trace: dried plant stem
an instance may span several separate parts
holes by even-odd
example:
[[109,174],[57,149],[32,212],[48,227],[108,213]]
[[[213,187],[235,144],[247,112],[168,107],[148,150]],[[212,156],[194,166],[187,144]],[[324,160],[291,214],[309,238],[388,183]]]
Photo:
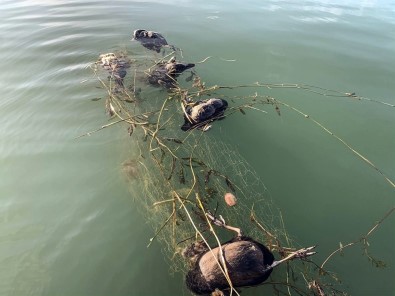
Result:
[[155,239],[163,229],[170,221],[175,214],[176,211],[174,206],[172,212],[170,215],[162,225],[157,231],[153,237],[149,239],[151,240],[150,241],[148,245],[147,244],[147,248],[150,247],[150,246]]
[[175,51],[173,51],[163,57],[158,61],[155,61],[154,64],[144,71],[145,72],[150,72],[152,68],[153,68],[159,64],[165,61],[166,58],[170,57],[170,56],[175,54]]
[[[182,207],[192,225],[196,232],[202,239],[208,247],[214,258],[217,262],[218,266],[225,276],[229,283],[231,290],[231,296],[233,291],[239,296],[238,292],[234,289],[232,284],[228,273],[225,264],[221,264],[215,256],[207,241],[203,235],[198,229],[189,212],[185,205],[185,201],[181,197],[175,190],[174,192],[175,198],[181,203],[180,207]],[[193,184],[186,198],[190,195],[197,182],[196,178],[192,164],[192,159],[193,151],[192,149],[190,159],[190,165],[193,176]],[[168,223],[174,215],[174,210],[162,226],[157,232],[154,237],[156,237]],[[215,232],[213,232],[217,239],[221,249],[220,243],[218,238],[215,234]],[[172,187],[169,181],[165,178],[168,184]],[[222,260],[221,261],[225,262],[221,251]],[[161,168],[158,161],[156,161],[160,168]],[[153,238],[149,241],[152,242]]]
[[374,169],[394,188],[395,188],[395,183],[380,169],[371,161],[355,149],[349,144],[344,140],[335,134],[330,130],[327,128],[322,124],[310,116],[304,113],[300,110],[288,104],[278,100],[276,100],[279,104],[283,105],[303,116],[305,117],[303,118],[309,119],[326,132],[335,138],[356,155],[366,163]]
[[367,238],[381,225],[383,221],[389,217],[395,211],[395,207],[391,209],[377,222],[367,233],[357,240],[354,241],[342,246],[334,251],[326,258],[322,264],[321,263],[320,269],[324,269],[323,268],[328,261],[332,258],[332,256],[346,248],[354,245],[361,242],[366,241]]
[[[238,295],[240,294],[234,289],[232,282],[230,278],[228,269],[227,268],[223,249],[220,241],[210,221],[207,216],[205,216],[207,224],[209,225],[209,229],[210,231],[213,235],[218,245],[220,258],[220,262],[223,269],[223,272],[231,290],[230,294],[231,296],[234,290],[237,296]],[[198,202],[199,207],[200,207],[203,212],[206,212],[197,192],[196,194],[196,199]]]
[[276,245],[279,249],[281,248],[281,244],[277,237],[270,232],[259,222],[255,216],[255,214],[253,208],[251,210],[250,217],[251,221],[256,224],[259,229],[261,230],[267,235],[274,240],[275,240],[276,244]]
[[[204,215],[205,218],[211,232],[215,238],[217,242],[220,252],[219,251],[220,257],[220,261],[219,263],[217,258],[214,254],[212,250],[209,246],[205,239],[204,240],[206,244],[209,248],[211,253],[216,261],[218,265],[218,266],[224,275],[228,283],[231,290],[230,292],[230,296],[232,296],[234,291],[238,296],[239,296],[239,294],[234,288],[228,272],[223,252],[222,246],[219,239],[214,230],[211,223],[206,215]],[[195,185],[197,181],[192,162],[194,150],[197,146],[196,144],[191,152],[189,160],[189,164],[191,171],[193,179]],[[198,203],[198,205],[204,214],[206,211],[199,197],[198,193],[196,193],[196,199]]]
[[223,89],[249,88],[260,87],[270,89],[282,88],[283,89],[297,89],[318,94],[322,96],[329,97],[341,97],[354,99],[361,100],[365,100],[381,104],[392,107],[395,107],[395,105],[390,103],[384,102],[383,101],[355,95],[355,93],[343,92],[332,90],[310,85],[305,84],[285,83],[274,84],[272,83],[266,83],[256,82],[251,84],[235,85],[231,86],[221,85],[215,85],[209,88],[203,90],[199,90],[199,92],[191,92],[190,95],[201,95],[204,93],[209,93],[216,90]]
[[205,62],[206,61],[212,57],[210,56],[209,56],[204,59],[198,62],[196,62],[196,64],[200,64]]

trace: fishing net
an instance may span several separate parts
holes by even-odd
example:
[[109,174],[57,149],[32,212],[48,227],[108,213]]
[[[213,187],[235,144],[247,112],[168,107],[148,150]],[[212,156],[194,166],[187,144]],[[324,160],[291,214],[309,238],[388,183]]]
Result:
[[[284,84],[256,84],[233,86],[206,86],[204,81],[193,71],[182,74],[188,79],[169,85],[153,87],[147,82],[156,67],[174,56],[181,60],[180,51],[173,51],[155,61],[152,56],[128,54],[125,50],[101,56],[91,67],[101,86],[107,92],[106,109],[113,121],[92,133],[114,125],[122,124],[128,127],[133,160],[124,162],[123,166],[125,173],[130,176],[132,194],[139,203],[155,233],[148,245],[159,240],[169,259],[173,271],[187,272],[190,267],[188,260],[182,256],[183,250],[193,242],[204,240],[212,249],[231,238],[233,234],[214,225],[207,214],[224,219],[227,225],[239,227],[244,234],[262,243],[274,253],[276,258],[285,258],[301,247],[292,240],[285,229],[280,210],[276,208],[268,191],[260,178],[237,150],[224,139],[218,126],[225,126],[226,121],[205,122],[197,128],[184,132],[181,128],[185,119],[185,102],[194,102],[214,97],[227,99],[230,105],[221,118],[249,109],[265,112],[265,108],[280,113],[280,107],[288,108],[307,118],[303,112],[270,96],[258,95],[258,89],[289,88],[301,89],[322,95],[357,98],[355,94],[332,91],[306,85]],[[327,277],[328,273],[307,258],[290,262],[277,269],[265,285],[279,294],[289,294],[291,290],[301,295],[324,295],[328,293],[339,293],[335,277]],[[232,90],[249,88],[248,94],[235,97]],[[367,159],[362,159],[380,172],[390,182],[388,178]],[[331,131],[321,126],[327,132],[336,137]],[[230,293],[239,294],[236,290],[230,289]],[[207,132],[211,124],[216,127]],[[321,124],[313,119],[315,124]],[[354,150],[344,142],[349,149]],[[227,193],[228,199],[223,198]]]

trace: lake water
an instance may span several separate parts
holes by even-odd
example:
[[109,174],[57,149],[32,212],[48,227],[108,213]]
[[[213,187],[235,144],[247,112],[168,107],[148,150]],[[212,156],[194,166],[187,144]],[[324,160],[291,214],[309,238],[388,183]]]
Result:
[[[93,79],[91,70],[85,68],[102,53],[122,48],[143,51],[140,44],[130,41],[133,30],[143,28],[160,31],[170,43],[182,48],[185,59],[197,61],[212,57],[195,68],[208,84],[231,85],[256,82],[279,83],[303,83],[350,93],[395,104],[395,3],[391,1],[202,1],[87,1],[3,0],[0,7],[0,55],[2,59],[0,119],[0,295],[189,295],[184,286],[182,273],[169,274],[169,261],[163,258],[161,243],[146,247],[155,230],[144,220],[147,214],[138,207],[139,196],[132,196],[121,172],[121,165],[132,152],[125,143],[130,140],[124,127],[114,127],[75,141],[77,136],[108,123],[103,100],[91,100],[104,95]],[[267,115],[249,110],[247,116],[235,115],[213,126],[250,163],[267,187],[277,207],[281,209],[289,233],[302,245],[318,244],[318,255],[313,259],[320,262],[342,243],[354,241],[364,234],[395,205],[395,189],[375,170],[311,121],[284,107],[280,117],[269,107]],[[333,98],[292,89],[266,91],[271,95],[303,111],[323,124],[370,160],[393,181],[395,177],[395,108],[383,104],[349,98]],[[395,291],[395,218],[391,216],[369,237],[371,254],[387,263],[387,268],[375,268],[362,253],[360,245],[349,249],[329,262],[327,268],[337,273],[344,283],[343,288],[352,295],[393,295]],[[261,295],[260,288],[248,290],[245,295]],[[249,95],[254,92],[238,89],[237,94]]]

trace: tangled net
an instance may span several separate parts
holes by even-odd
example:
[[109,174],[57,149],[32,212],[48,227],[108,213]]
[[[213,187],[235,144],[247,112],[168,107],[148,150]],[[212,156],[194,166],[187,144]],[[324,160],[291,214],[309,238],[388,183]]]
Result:
[[[133,177],[138,177],[138,181],[133,181],[132,190],[147,214],[147,218],[155,231],[148,245],[157,240],[161,241],[171,261],[172,271],[188,272],[190,264],[182,255],[182,250],[195,241],[202,240],[211,248],[220,247],[224,239],[229,239],[230,234],[216,227],[207,215],[208,211],[217,217],[222,216],[228,225],[240,227],[244,233],[265,245],[280,259],[286,259],[301,247],[294,242],[286,232],[280,211],[276,208],[266,187],[245,159],[232,147],[224,142],[217,128],[204,133],[210,123],[206,123],[199,129],[193,129],[185,132],[180,129],[185,113],[185,99],[195,101],[212,97],[225,98],[232,101],[224,116],[250,109],[265,113],[264,107],[269,106],[280,115],[280,108],[288,108],[309,119],[339,141],[370,166],[375,169],[394,187],[394,183],[369,160],[317,121],[301,111],[270,96],[258,95],[259,88],[295,88],[325,96],[333,96],[375,101],[371,99],[357,96],[353,93],[343,93],[307,85],[254,83],[250,85],[222,86],[215,85],[208,87],[194,71],[190,73],[187,82],[179,83],[175,80],[170,89],[154,88],[148,85],[147,80],[156,66],[173,56],[179,58],[180,52],[172,51],[157,61],[148,60],[146,56],[129,56],[123,51],[100,56],[99,61],[91,65],[94,75],[107,92],[106,110],[114,121],[82,136],[88,135],[117,124],[126,124],[131,138],[132,151],[136,152],[134,160],[124,164]],[[393,213],[394,208],[361,239],[335,250],[321,266],[307,258],[290,262],[277,269],[264,284],[274,294],[289,295],[293,292],[299,295],[346,295],[340,289],[335,275],[324,269],[324,265],[334,254],[351,245],[365,241],[383,220]],[[252,95],[232,97],[229,91],[238,88],[252,89]],[[229,206],[223,198],[227,192],[238,198],[236,206]],[[230,294],[238,295],[239,291],[233,288],[232,282],[225,267],[223,271],[228,281]],[[226,120],[212,125],[226,125]],[[376,101],[381,104],[392,105],[384,102]]]

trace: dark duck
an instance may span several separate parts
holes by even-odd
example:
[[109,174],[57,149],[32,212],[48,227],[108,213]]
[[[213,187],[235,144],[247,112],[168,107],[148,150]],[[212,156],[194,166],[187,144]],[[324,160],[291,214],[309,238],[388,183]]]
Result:
[[171,88],[176,86],[177,82],[176,80],[179,75],[185,71],[195,66],[195,64],[191,63],[182,63],[176,61],[175,57],[173,57],[167,62],[159,63],[151,73],[148,73],[148,80],[150,84],[155,85],[160,85],[166,88]]
[[[267,247],[249,237],[240,236],[222,244],[221,247],[225,255],[225,259],[228,264],[228,271],[232,278],[232,282],[235,288],[245,287],[259,285],[268,279],[273,269],[271,266],[274,261],[274,256]],[[183,253],[186,258],[191,255],[195,258],[191,258],[193,267],[187,274],[185,279],[188,289],[194,293],[200,295],[206,295],[215,291],[215,289],[224,290],[229,289],[229,284],[218,264],[214,259],[212,254],[219,259],[220,247],[212,248],[213,254],[209,249],[203,242],[195,242],[188,251]]]
[[140,29],[133,31],[133,39],[131,40],[136,40],[140,42],[144,47],[150,50],[153,50],[159,53],[162,47],[167,46],[168,46],[168,44],[165,38],[159,33],[153,31],[149,31],[141,29]]
[[217,98],[212,98],[203,100],[192,103],[190,100],[183,104],[184,112],[184,123],[181,128],[184,132],[195,128],[199,128],[205,131],[211,127],[207,125],[210,123],[210,122],[224,118],[224,111],[228,108],[228,103],[226,100]]
[[279,261],[275,261],[274,255],[267,247],[252,238],[243,235],[241,229],[226,224],[222,216],[216,217],[208,211],[205,216],[215,225],[236,232],[237,236],[230,240],[221,244],[221,247],[214,247],[210,249],[203,241],[194,242],[189,246],[185,248],[182,255],[190,262],[190,268],[184,279],[189,290],[198,295],[206,295],[218,292],[216,295],[229,295],[230,286],[220,266],[221,259],[221,248],[222,250],[222,255],[226,263],[227,271],[234,288],[239,288],[259,285],[268,279],[275,267],[282,263],[295,258],[304,258],[316,254],[311,250],[315,247],[304,248],[294,252]]

